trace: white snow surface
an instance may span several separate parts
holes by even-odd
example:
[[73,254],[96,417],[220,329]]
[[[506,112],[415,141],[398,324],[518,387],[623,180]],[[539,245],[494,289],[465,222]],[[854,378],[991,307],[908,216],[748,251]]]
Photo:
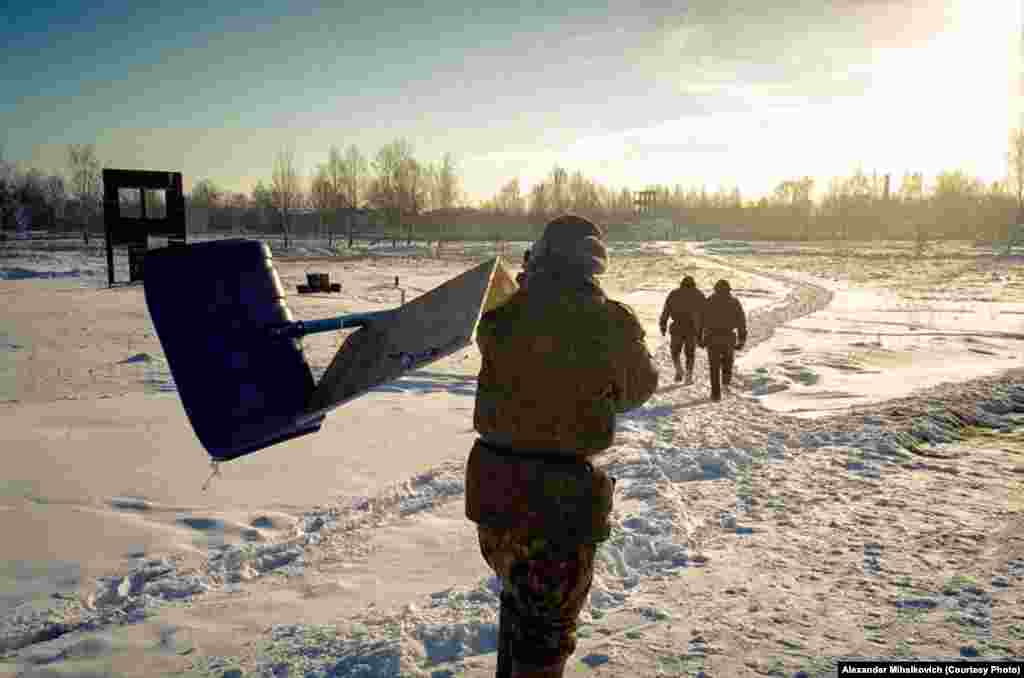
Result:
[[[499,583],[481,561],[473,529],[461,515],[462,465],[473,436],[470,426],[475,384],[460,355],[378,390],[329,418],[320,434],[281,445],[226,468],[207,493],[198,489],[204,459],[182,430],[187,425],[174,398],[147,403],[125,398],[108,413],[88,402],[69,403],[57,414],[93,433],[76,437],[53,435],[53,409],[23,406],[0,412],[0,422],[27,463],[10,482],[27,484],[39,499],[61,499],[49,520],[56,524],[69,502],[98,517],[91,530],[122,520],[136,540],[145,545],[128,574],[103,576],[95,587],[96,620],[113,610],[162,607],[251,587],[274,597],[272,638],[281,652],[264,663],[262,675],[274,675],[283,660],[335,675],[400,676],[410,653],[455,666],[467,656],[493,651]],[[584,623],[597,611],[621,608],[642,589],[644,578],[695,565],[680,537],[689,527],[663,508],[674,483],[736,476],[754,457],[779,462],[800,447],[832,446],[864,451],[865,473],[879,474],[902,453],[900,438],[867,418],[860,431],[828,431],[788,415],[814,418],[854,404],[876,403],[945,381],[959,381],[1019,366],[1024,310],[1020,305],[909,306],[893,295],[800,274],[760,275],[757,290],[736,290],[750,314],[785,310],[797,288],[810,285],[833,294],[829,307],[779,325],[771,337],[738,356],[736,393],[718,405],[709,403],[705,361],[699,351],[695,386],[673,385],[667,343],[657,339],[657,319],[666,294],[678,280],[647,280],[618,297],[634,307],[646,327],[662,381],[659,392],[642,407],[620,418],[616,455],[606,469],[619,480],[613,539],[603,545]],[[327,573],[342,582],[331,594],[310,600],[270,585],[269,580],[321,582],[310,569],[340,527],[366,524],[365,541],[380,548]],[[105,286],[105,260],[97,255],[53,252],[0,261],[0,280],[71,277],[88,286]],[[318,632],[340,609],[404,609],[416,632],[389,640],[331,627],[333,641]],[[25,559],[86,560],[80,549],[25,545]],[[201,572],[180,572],[173,562],[142,557],[176,548],[201,559]],[[225,603],[237,618],[269,620],[262,602],[241,598]],[[174,393],[168,373],[160,382],[161,356],[125,355],[126,363],[144,365],[170,396]],[[139,449],[140,429],[152,454],[141,467],[119,461],[117,449]],[[685,254],[679,243],[611,246],[613,258],[649,248]],[[1017,425],[1021,415],[995,408],[981,412],[993,426]],[[397,267],[391,272],[425,290],[437,282],[427,274]],[[743,503],[738,497],[736,511],[721,517],[722,525],[742,529]],[[394,303],[380,291],[363,296],[366,309]],[[132,424],[114,429],[104,418],[119,407]],[[924,422],[917,434],[941,441],[946,429]],[[311,642],[330,644],[333,653],[309,653]],[[475,611],[473,621],[453,620],[453,612]],[[322,254],[316,248],[299,245],[290,254]],[[1006,400],[1024,406],[1024,390],[1016,390]],[[81,455],[87,449],[105,450],[103,457]],[[450,386],[436,388],[437,375],[445,376]],[[27,595],[11,592],[14,607]],[[381,255],[409,256],[383,247]]]

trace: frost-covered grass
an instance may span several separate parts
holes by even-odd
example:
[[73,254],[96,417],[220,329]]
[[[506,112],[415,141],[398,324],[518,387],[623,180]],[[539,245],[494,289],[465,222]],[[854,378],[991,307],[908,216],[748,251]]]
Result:
[[828,242],[795,243],[751,242],[748,247],[722,247],[715,243],[706,243],[703,248],[710,254],[721,254],[767,270],[794,271],[812,274],[823,279],[840,281],[861,287],[891,289],[905,299],[924,302],[952,300],[1017,302],[1024,301],[1024,281],[1018,273],[1023,256],[1003,256],[1002,249],[966,241],[940,241],[930,244],[924,256],[917,256],[912,243],[904,241],[874,241],[870,242],[852,242],[839,254]]

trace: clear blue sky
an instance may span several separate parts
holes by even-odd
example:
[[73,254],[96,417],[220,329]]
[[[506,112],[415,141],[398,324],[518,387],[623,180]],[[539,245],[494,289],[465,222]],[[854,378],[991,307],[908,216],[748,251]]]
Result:
[[368,157],[397,136],[408,138],[420,160],[438,161],[446,150],[456,154],[470,199],[486,199],[516,175],[527,189],[557,162],[613,186],[639,187],[648,182],[738,186],[750,195],[770,190],[779,180],[796,175],[826,177],[851,171],[856,165],[897,173],[959,167],[990,181],[1004,176],[1008,128],[1019,123],[1021,8],[1017,0],[727,0],[531,3],[485,7],[473,2],[280,2],[244,7],[229,3],[90,2],[20,3],[1,12],[0,137],[6,157],[50,171],[63,168],[68,143],[95,143],[104,166],[184,171],[186,186],[207,177],[229,189],[249,191],[257,179],[269,179],[275,152],[290,146],[304,175],[326,158],[328,146],[357,144]]

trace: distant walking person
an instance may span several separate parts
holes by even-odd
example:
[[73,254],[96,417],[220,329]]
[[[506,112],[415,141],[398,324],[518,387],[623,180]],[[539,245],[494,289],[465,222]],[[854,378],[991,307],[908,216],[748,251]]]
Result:
[[527,278],[527,269],[530,261],[531,253],[531,249],[527,248],[524,253],[523,260],[523,270],[517,275],[516,280],[520,288],[524,288],[526,286]]
[[706,300],[704,294],[697,288],[693,277],[688,275],[683,278],[679,287],[671,291],[666,299],[659,323],[662,336],[666,333],[668,319],[673,320],[669,329],[671,338],[670,347],[671,358],[675,367],[675,382],[681,381],[683,373],[680,362],[680,352],[684,353],[686,369],[686,385],[692,384],[696,345],[701,333],[701,316]]
[[723,389],[728,395],[733,371],[735,351],[743,349],[747,339],[747,330],[745,313],[739,300],[732,295],[729,283],[723,279],[715,284],[713,294],[707,299],[701,318],[701,338],[700,345],[707,348],[710,369],[711,397],[712,401],[720,401]]

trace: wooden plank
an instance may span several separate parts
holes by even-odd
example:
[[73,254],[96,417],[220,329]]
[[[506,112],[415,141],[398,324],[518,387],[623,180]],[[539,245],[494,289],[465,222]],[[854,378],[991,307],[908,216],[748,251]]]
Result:
[[376,387],[465,348],[472,342],[481,314],[506,302],[519,287],[502,265],[498,257],[468,271],[396,309],[384,319],[361,328],[348,336],[312,394],[305,414],[310,417],[320,416]]

